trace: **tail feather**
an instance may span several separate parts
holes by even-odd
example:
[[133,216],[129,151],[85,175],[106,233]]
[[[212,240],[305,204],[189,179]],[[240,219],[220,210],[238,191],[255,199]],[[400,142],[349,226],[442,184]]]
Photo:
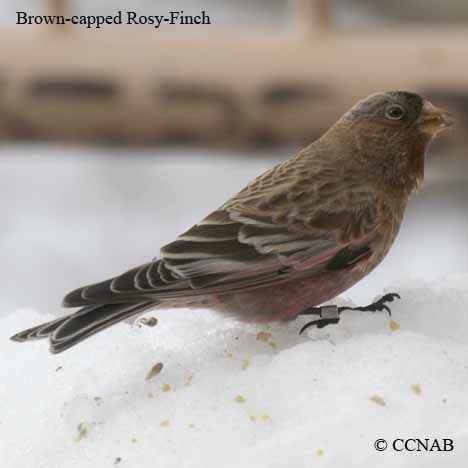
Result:
[[134,304],[113,304],[90,306],[85,307],[72,314],[40,325],[23,331],[11,337],[12,340],[19,342],[41,339],[49,337],[50,343],[50,351],[55,354],[66,350],[87,338],[125,319],[142,312],[145,310],[155,306],[154,301]]

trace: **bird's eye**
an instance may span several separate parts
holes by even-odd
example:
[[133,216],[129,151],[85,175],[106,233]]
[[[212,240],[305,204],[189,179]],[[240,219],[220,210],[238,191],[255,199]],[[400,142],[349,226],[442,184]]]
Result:
[[404,116],[405,115],[405,111],[403,107],[399,105],[393,105],[389,107],[388,107],[386,111],[386,117],[391,120],[401,120]]

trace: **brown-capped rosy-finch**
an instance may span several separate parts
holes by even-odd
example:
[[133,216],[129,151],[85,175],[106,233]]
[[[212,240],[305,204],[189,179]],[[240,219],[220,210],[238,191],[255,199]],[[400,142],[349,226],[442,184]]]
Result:
[[[88,337],[118,322],[153,308],[184,307],[210,309],[249,322],[285,321],[304,314],[316,314],[321,317],[313,323],[320,327],[338,321],[342,309],[335,306],[317,307],[345,291],[373,270],[384,258],[397,236],[409,195],[423,181],[425,153],[432,138],[452,123],[448,115],[417,94],[397,91],[374,94],[359,102],[321,137],[294,156],[277,165],[256,179],[217,210],[161,249],[159,257],[111,279],[75,290],[64,297],[64,307],[81,307],[71,314],[24,331],[12,337],[16,342],[49,337],[52,352],[59,353]],[[380,301],[357,310],[390,310],[384,305],[396,295],[388,295]]]

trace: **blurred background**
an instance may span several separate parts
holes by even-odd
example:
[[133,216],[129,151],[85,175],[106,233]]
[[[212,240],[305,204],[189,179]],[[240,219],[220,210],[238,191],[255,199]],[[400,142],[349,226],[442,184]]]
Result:
[[[40,311],[59,315],[61,297],[72,288],[114,275],[157,255],[159,247],[199,220],[261,172],[294,153],[300,147],[316,138],[359,98],[383,89],[406,89],[422,93],[455,114],[458,125],[430,150],[425,187],[412,200],[398,241],[385,262],[373,274],[345,295],[365,304],[393,283],[412,277],[428,279],[468,271],[468,3],[464,0],[408,0],[402,3],[388,0],[195,0],[177,1],[125,0],[0,0],[0,205],[1,215],[0,315],[11,313],[21,307],[33,307]],[[20,10],[32,15],[115,15],[119,9],[145,15],[161,15],[178,9],[195,16],[203,9],[211,18],[211,25],[105,26],[98,30],[66,25],[16,25],[16,12]]]

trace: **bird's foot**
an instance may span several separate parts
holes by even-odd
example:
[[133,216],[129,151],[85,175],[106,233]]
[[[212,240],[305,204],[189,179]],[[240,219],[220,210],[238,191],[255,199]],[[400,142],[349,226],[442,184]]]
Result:
[[338,324],[340,320],[340,313],[346,310],[351,310],[365,312],[372,312],[387,311],[390,317],[391,315],[391,310],[386,304],[402,297],[396,293],[388,293],[377,301],[367,306],[361,307],[339,307],[335,305],[308,308],[297,315],[317,315],[319,318],[308,323],[303,326],[298,334],[302,334],[307,329],[312,326],[315,326],[319,329],[323,328],[331,324]]
[[391,316],[391,312],[390,308],[385,304],[391,302],[392,302],[396,299],[401,299],[400,295],[396,293],[389,293],[384,296],[377,301],[367,306],[363,307],[356,307],[352,308],[348,307],[341,307],[340,312],[344,310],[352,310],[364,312],[379,312],[384,310],[388,312],[389,316]]
[[314,307],[306,309],[297,315],[315,315],[319,316],[319,318],[308,323],[303,326],[298,334],[301,334],[307,329],[312,326],[316,326],[319,330],[320,329],[332,324],[337,324],[340,320],[340,308],[335,305],[327,305],[329,306]]

